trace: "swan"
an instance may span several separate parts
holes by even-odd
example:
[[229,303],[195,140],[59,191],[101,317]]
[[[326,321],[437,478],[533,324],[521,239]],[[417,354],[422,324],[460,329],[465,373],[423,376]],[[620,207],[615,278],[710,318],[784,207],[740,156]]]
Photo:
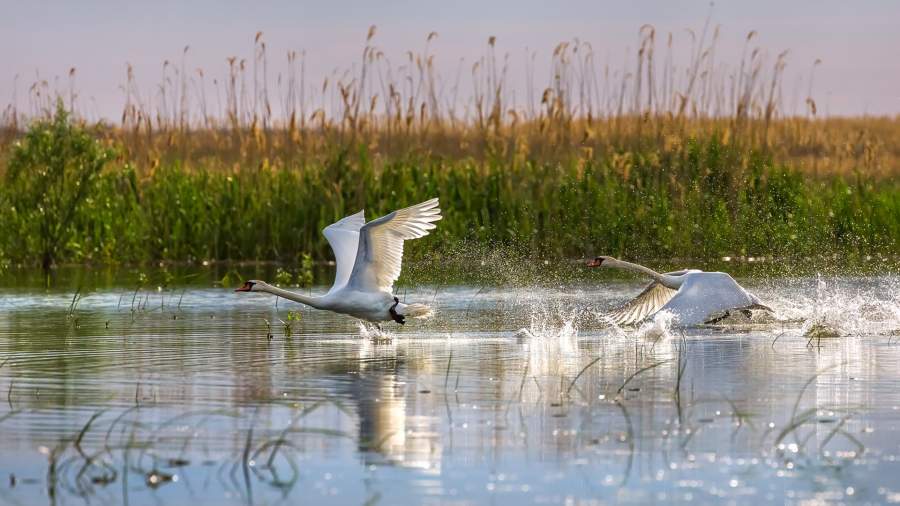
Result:
[[588,267],[608,267],[629,270],[647,275],[653,280],[637,297],[608,315],[609,321],[619,325],[633,325],[661,311],[667,311],[675,315],[677,326],[691,326],[707,323],[714,323],[728,316],[730,311],[738,310],[749,316],[751,310],[773,311],[755,296],[739,285],[729,274],[722,272],[706,272],[699,270],[689,269],[660,274],[646,267],[607,256],[599,256],[587,263]]
[[392,212],[366,224],[364,210],[344,218],[325,228],[323,233],[333,250],[336,262],[336,273],[333,287],[323,296],[307,296],[275,287],[258,280],[251,280],[244,283],[236,292],[265,292],[320,309],[348,315],[375,324],[380,330],[380,322],[391,321],[404,324],[406,317],[425,317],[431,314],[431,308],[422,304],[404,304],[393,293],[393,284],[400,275],[404,240],[424,237],[437,226],[432,223],[441,219],[438,198],[433,198],[422,203]]

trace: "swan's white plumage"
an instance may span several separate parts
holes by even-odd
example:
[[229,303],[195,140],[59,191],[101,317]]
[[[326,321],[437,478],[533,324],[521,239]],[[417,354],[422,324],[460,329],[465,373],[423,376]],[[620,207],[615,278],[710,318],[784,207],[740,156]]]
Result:
[[436,227],[433,223],[441,219],[438,199],[434,198],[419,204],[395,211],[385,216],[364,225],[359,232],[359,243],[355,261],[347,286],[364,291],[384,291],[391,292],[394,283],[400,275],[403,255],[403,244],[405,240],[423,237]]
[[691,326],[706,323],[713,315],[732,310],[751,309],[762,309],[772,311],[762,304],[758,298],[739,285],[729,274],[721,272],[705,272],[697,270],[684,270],[663,274],[659,274],[645,267],[607,257],[597,257],[603,260],[595,264],[631,270],[649,275],[655,279],[639,295],[629,302],[606,315],[608,321],[620,325],[634,325],[664,310],[674,315],[676,326]]
[[678,325],[683,326],[699,325],[707,322],[712,315],[722,312],[731,310],[765,308],[757,297],[751,294],[738,284],[729,274],[722,272],[712,272],[692,271],[685,275],[683,283],[676,293],[660,310],[669,311],[676,315]]
[[365,223],[364,209],[357,213],[346,217],[324,228],[323,233],[332,248],[335,257],[336,271],[334,283],[328,293],[331,293],[345,286],[350,277],[357,254],[359,239],[359,230]]
[[334,251],[336,266],[335,283],[324,296],[310,296],[281,289],[257,280],[249,280],[238,291],[265,292],[317,308],[349,315],[372,322],[388,321],[393,320],[403,324],[404,317],[423,318],[430,316],[431,308],[422,304],[400,302],[392,293],[393,284],[400,275],[404,240],[426,236],[436,226],[432,223],[441,219],[438,199],[434,198],[420,204],[396,211],[366,224],[364,211],[348,216],[325,228],[323,233]]

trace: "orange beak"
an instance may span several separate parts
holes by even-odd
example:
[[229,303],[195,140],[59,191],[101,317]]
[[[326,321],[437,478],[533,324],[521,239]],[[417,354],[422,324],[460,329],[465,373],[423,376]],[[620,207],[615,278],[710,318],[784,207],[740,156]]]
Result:
[[245,282],[242,286],[236,289],[235,288],[235,292],[250,292],[253,285],[253,283],[249,282]]
[[588,261],[586,265],[588,267],[599,267],[602,265],[603,259],[601,258],[595,258],[595,259]]

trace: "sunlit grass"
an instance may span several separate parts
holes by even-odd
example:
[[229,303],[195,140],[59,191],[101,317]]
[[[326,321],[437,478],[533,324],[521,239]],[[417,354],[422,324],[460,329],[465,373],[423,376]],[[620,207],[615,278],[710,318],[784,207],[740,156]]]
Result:
[[[877,255],[895,253],[900,232],[900,120],[888,118],[822,118],[812,94],[816,62],[811,62],[803,108],[791,107],[782,88],[787,55],[767,58],[754,33],[748,34],[742,56],[724,64],[714,59],[719,30],[707,25],[683,49],[648,26],[641,27],[633,65],[619,69],[601,68],[589,43],[574,41],[554,47],[547,87],[536,86],[535,58],[529,56],[526,89],[517,91],[508,78],[508,58],[497,53],[497,40],[490,38],[482,58],[454,80],[437,72],[431,49],[408,53],[403,63],[392,62],[375,44],[375,27],[369,31],[361,62],[316,84],[306,74],[303,53],[288,53],[288,71],[271,80],[264,71],[269,58],[262,34],[256,34],[252,59],[228,58],[228,79],[211,81],[202,70],[187,71],[187,47],[180,63],[167,62],[156,95],[142,96],[132,68],[126,76],[124,113],[116,124],[83,125],[104,145],[115,149],[91,195],[68,222],[56,256],[59,261],[93,262],[163,260],[277,260],[295,263],[307,252],[317,261],[331,258],[321,228],[365,206],[368,218],[437,195],[446,216],[434,234],[409,250],[414,257],[437,248],[436,255],[471,247],[500,248],[527,257],[578,257],[600,251],[634,258],[719,258],[725,256],[803,257],[826,254]],[[22,149],[22,131],[37,119],[49,119],[56,98],[78,114],[73,68],[68,90],[54,90],[45,82],[31,86],[27,112],[13,104],[5,109],[0,137],[0,170],[8,179],[10,155]],[[0,208],[0,261],[35,262],[41,254],[21,237],[36,234],[11,216],[9,205]]]

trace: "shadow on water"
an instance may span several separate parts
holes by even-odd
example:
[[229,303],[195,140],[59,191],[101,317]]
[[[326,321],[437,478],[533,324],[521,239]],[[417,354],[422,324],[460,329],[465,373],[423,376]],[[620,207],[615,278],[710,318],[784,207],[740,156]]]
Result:
[[[781,311],[781,319],[757,325],[703,327],[681,332],[663,325],[653,331],[603,327],[596,316],[639,286],[541,288],[419,287],[409,295],[437,302],[436,318],[391,330],[393,340],[363,340],[353,320],[303,308],[292,321],[286,314],[299,308],[264,296],[237,297],[223,289],[108,290],[73,293],[5,289],[0,304],[0,462],[0,502],[14,504],[42,502],[246,504],[304,500],[313,502],[415,504],[428,500],[500,504],[594,500],[627,503],[732,500],[738,503],[781,500],[890,502],[900,500],[894,478],[900,470],[900,346],[892,330],[900,327],[896,277],[767,280],[752,288]],[[810,320],[841,323],[834,338],[808,338]],[[291,321],[290,330],[266,322]]]

